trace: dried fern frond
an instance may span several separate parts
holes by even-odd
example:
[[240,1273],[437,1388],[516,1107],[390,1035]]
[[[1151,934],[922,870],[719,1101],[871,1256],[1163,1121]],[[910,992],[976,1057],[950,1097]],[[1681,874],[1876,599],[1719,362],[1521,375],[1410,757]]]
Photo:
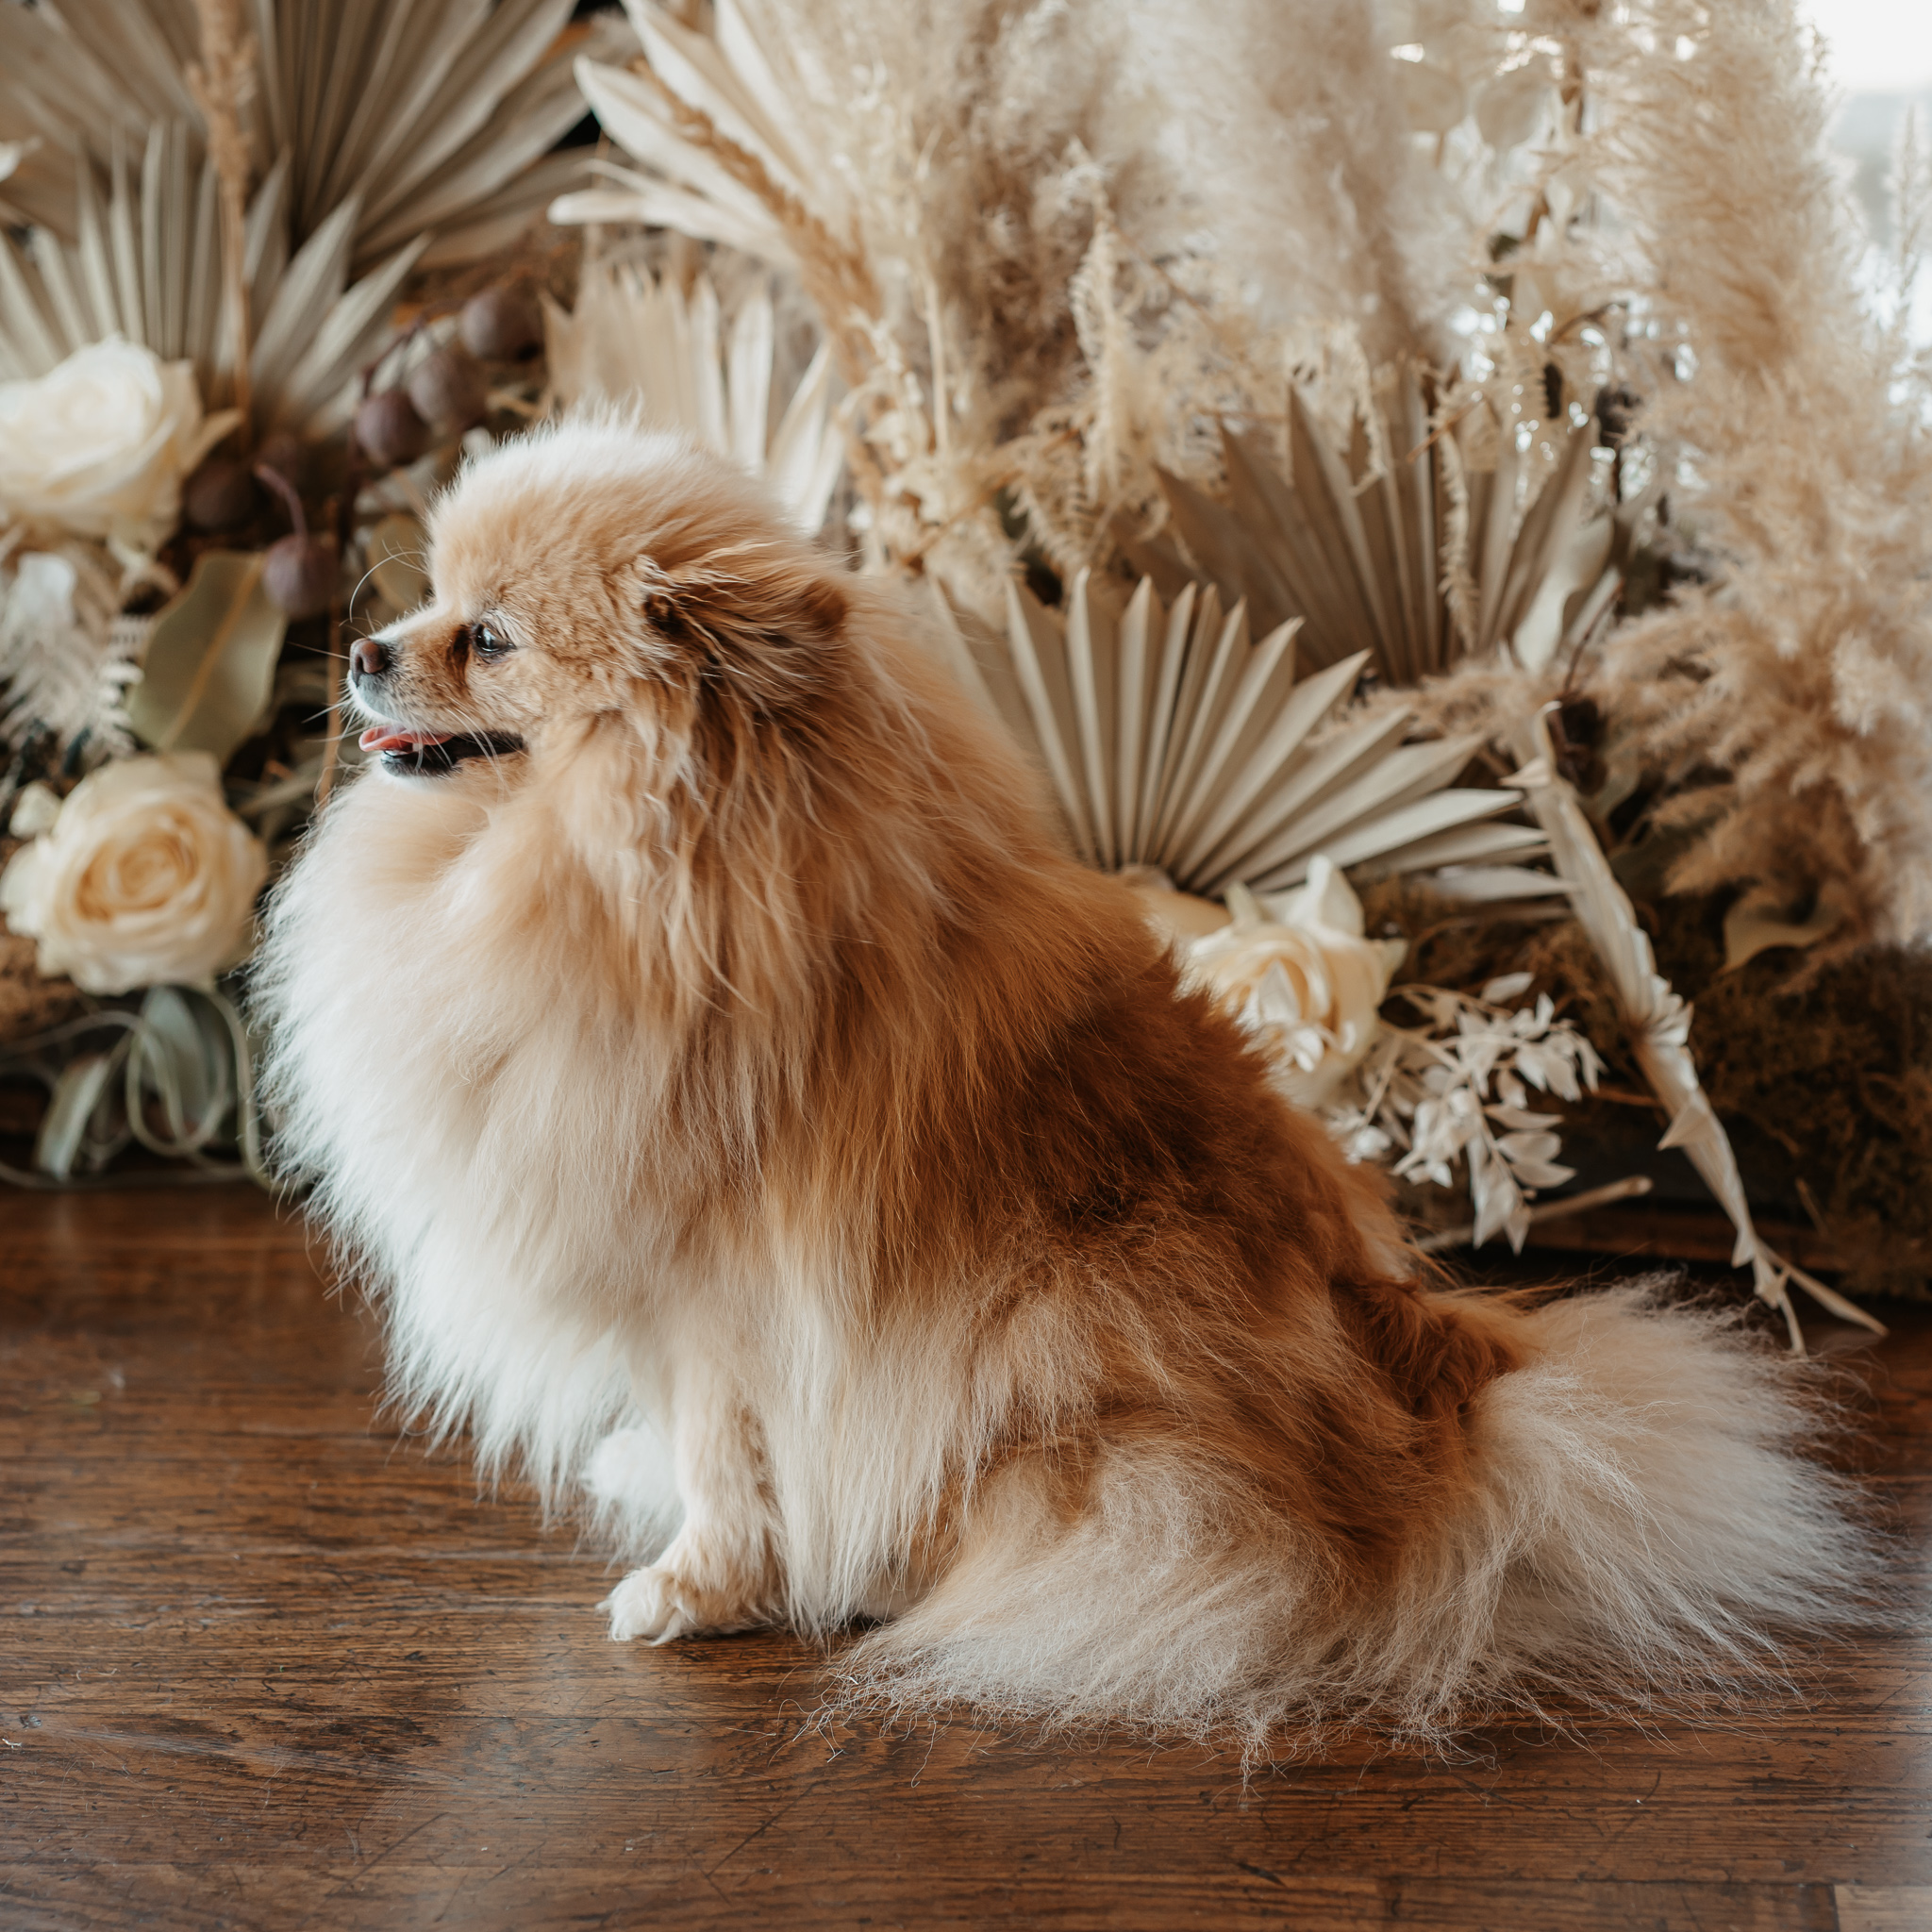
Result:
[[1480,738],[1407,744],[1407,713],[1337,719],[1367,660],[1362,653],[1297,678],[1295,622],[1252,641],[1245,605],[1225,613],[1213,586],[1185,585],[1170,607],[1145,578],[1123,609],[1115,610],[1102,586],[1086,572],[1075,577],[1064,615],[1046,608],[1010,579],[1005,633],[959,621],[935,598],[935,625],[957,670],[1045,770],[1081,857],[1107,870],[1142,864],[1165,873],[1180,890],[1213,898],[1236,883],[1274,891],[1300,883],[1317,853],[1367,877],[1534,855],[1545,842],[1531,827],[1485,824],[1522,802],[1517,791],[1455,787]]
[[843,437],[832,414],[835,386],[829,346],[822,342],[788,391],[781,388],[776,311],[768,282],[758,280],[725,313],[710,277],[700,275],[688,299],[677,280],[635,265],[595,262],[585,270],[575,308],[567,312],[545,298],[549,377],[558,401],[566,406],[595,397],[632,404],[652,425],[678,429],[762,476],[803,530],[821,528],[843,466]]
[[147,629],[145,619],[120,619],[121,579],[97,545],[72,541],[50,550],[24,551],[0,560],[0,743],[17,747],[29,734],[48,733],[58,758],[84,740],[92,758],[124,753],[133,747],[121,700],[138,675],[138,648]]

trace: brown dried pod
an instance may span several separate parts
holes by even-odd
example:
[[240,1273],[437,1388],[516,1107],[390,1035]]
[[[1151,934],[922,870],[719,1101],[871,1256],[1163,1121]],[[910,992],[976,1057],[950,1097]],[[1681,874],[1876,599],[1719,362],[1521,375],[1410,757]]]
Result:
[[543,319],[540,305],[527,287],[517,285],[488,288],[471,298],[460,312],[459,329],[461,340],[472,354],[486,360],[524,359],[541,349],[544,341]]
[[191,526],[203,531],[223,530],[242,523],[252,514],[256,503],[254,480],[247,462],[235,458],[210,456],[186,481],[182,494],[182,513]]
[[281,476],[298,497],[304,493],[308,479],[309,465],[308,449],[292,432],[282,430],[271,435],[258,445],[256,456],[256,467],[267,469]]
[[408,397],[421,416],[441,432],[461,432],[482,423],[488,415],[488,386],[481,367],[471,354],[458,344],[449,344],[429,355],[412,371],[408,383]]
[[407,394],[401,390],[388,390],[369,397],[359,406],[354,422],[357,443],[377,463],[390,469],[413,462],[430,447],[430,429]]
[[262,582],[269,598],[291,619],[312,616],[327,610],[333,601],[340,575],[335,539],[295,534],[278,540],[266,553]]

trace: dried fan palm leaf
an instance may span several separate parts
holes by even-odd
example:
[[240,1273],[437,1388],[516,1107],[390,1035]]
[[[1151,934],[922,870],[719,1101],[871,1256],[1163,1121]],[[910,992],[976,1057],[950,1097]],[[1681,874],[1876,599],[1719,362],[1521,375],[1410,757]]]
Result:
[[936,625],[957,669],[1045,769],[1082,858],[1102,868],[1144,865],[1165,872],[1179,889],[1211,898],[1235,883],[1274,891],[1301,882],[1316,854],[1381,874],[1537,851],[1543,841],[1535,832],[1483,824],[1521,803],[1516,791],[1453,787],[1479,742],[1474,737],[1404,745],[1407,712],[1335,722],[1369,658],[1363,651],[1296,678],[1299,623],[1291,619],[1254,643],[1244,604],[1224,614],[1215,587],[1186,585],[1169,607],[1146,578],[1117,614],[1086,571],[1074,578],[1064,619],[1011,582],[1004,638],[959,622],[935,593]]
[[559,401],[567,405],[594,397],[632,406],[652,425],[680,429],[763,477],[803,529],[820,529],[843,466],[843,439],[832,416],[834,381],[829,350],[823,342],[777,408],[777,327],[771,290],[761,282],[740,299],[727,319],[709,276],[700,276],[688,299],[676,280],[631,265],[599,264],[585,270],[575,311],[567,313],[545,298],[550,378]]
[[134,6],[108,0],[44,0],[42,5],[0,7],[0,141],[25,143],[19,166],[0,186],[0,210],[9,222],[51,226],[72,238],[74,158],[85,145],[107,150],[117,138],[138,148],[155,123],[193,122],[197,110],[185,75],[200,50],[200,27],[193,0],[144,0]]
[[[210,159],[194,162],[188,128],[174,122],[153,126],[138,171],[115,155],[104,203],[89,167],[79,167],[72,243],[39,228],[21,245],[0,235],[0,378],[38,377],[85,343],[119,334],[167,359],[192,361],[202,394],[213,393],[226,350],[221,328],[221,239],[214,168]],[[258,426],[286,425],[314,436],[333,426],[348,408],[347,384],[382,340],[395,293],[424,247],[419,238],[352,286],[349,280],[357,208],[345,203],[291,256],[284,242],[288,171],[277,167],[256,192],[247,218],[253,408]]]
[[[348,268],[358,276],[427,230],[437,231],[438,260],[494,245],[513,216],[531,219],[578,169],[539,161],[585,111],[572,71],[578,53],[613,56],[635,43],[614,15],[568,29],[572,0],[506,0],[491,8],[468,0],[253,0],[247,24],[256,37],[255,95],[249,108],[259,163],[285,166],[290,245],[300,247],[344,206],[356,207]],[[0,140],[33,138],[40,145],[1,192],[17,211],[73,243],[79,240],[69,182],[75,154],[99,158],[117,137],[138,147],[155,124],[193,119],[196,107],[182,77],[199,49],[192,0],[60,0],[57,6],[0,7]]]
[[1357,419],[1348,449],[1339,449],[1298,387],[1290,385],[1286,472],[1259,432],[1223,430],[1225,496],[1218,501],[1179,476],[1159,473],[1172,522],[1159,538],[1122,541],[1126,556],[1166,588],[1203,572],[1228,596],[1247,599],[1257,629],[1301,618],[1303,655],[1316,667],[1364,652],[1386,680],[1411,687],[1464,658],[1504,652],[1522,668],[1539,673],[1590,635],[1614,602],[1643,501],[1607,509],[1592,501],[1593,426],[1563,415],[1541,426],[1549,447],[1546,477],[1535,488],[1529,460],[1511,435],[1497,438],[1492,468],[1475,466],[1475,405],[1456,426],[1438,423],[1421,372],[1405,364],[1378,399],[1374,436]]
[[551,208],[557,222],[628,220],[670,227],[702,241],[723,242],[785,269],[799,267],[793,230],[813,225],[831,234],[850,231],[850,208],[837,171],[823,165],[792,106],[803,87],[780,36],[758,32],[735,0],[718,0],[715,37],[694,32],[650,0],[625,0],[649,67],[636,73],[579,58],[576,81],[602,125],[625,151],[656,172],[656,177],[618,168],[607,172],[621,187],[563,199]]

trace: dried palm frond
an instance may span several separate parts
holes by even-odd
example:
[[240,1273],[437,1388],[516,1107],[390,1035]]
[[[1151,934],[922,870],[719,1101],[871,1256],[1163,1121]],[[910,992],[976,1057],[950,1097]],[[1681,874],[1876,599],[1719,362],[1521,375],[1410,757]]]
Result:
[[1063,618],[1010,581],[1004,636],[958,621],[936,596],[934,622],[956,668],[1044,769],[1082,858],[1105,869],[1142,864],[1164,872],[1179,889],[1211,898],[1234,883],[1274,891],[1301,882],[1318,853],[1368,877],[1534,855],[1545,842],[1532,827],[1486,824],[1522,802],[1517,791],[1454,787],[1480,742],[1476,737],[1406,745],[1408,714],[1390,709],[1368,719],[1335,719],[1368,660],[1361,652],[1296,679],[1297,624],[1290,621],[1253,643],[1244,605],[1225,613],[1214,587],[1186,585],[1169,607],[1146,578],[1118,612],[1090,573],[1076,575]]
[[[47,229],[35,229],[23,245],[0,235],[0,380],[40,376],[86,343],[119,334],[169,360],[191,360],[203,396],[214,394],[224,365],[221,220],[213,162],[194,159],[187,126],[172,122],[151,128],[138,171],[116,155],[103,199],[89,167],[78,169],[72,243]],[[286,247],[287,169],[277,166],[256,192],[245,222],[254,420],[259,428],[285,425],[315,436],[334,425],[349,405],[345,386],[384,337],[393,298],[425,245],[414,242],[351,285],[356,205],[345,204],[291,256]]]
[[1261,431],[1223,429],[1224,492],[1220,501],[1180,476],[1160,473],[1171,521],[1159,537],[1122,541],[1124,553],[1166,588],[1204,573],[1228,596],[1247,599],[1257,629],[1302,618],[1302,652],[1314,667],[1365,652],[1384,680],[1411,687],[1465,658],[1504,655],[1518,667],[1539,674],[1587,639],[1613,607],[1643,503],[1607,507],[1596,481],[1594,422],[1576,409],[1499,431],[1494,404],[1478,396],[1452,423],[1441,423],[1421,373],[1403,364],[1371,405],[1373,419],[1352,418],[1345,445],[1318,418],[1299,386],[1290,385],[1286,467]]
[[200,25],[193,0],[53,0],[53,4],[0,6],[0,141],[24,143],[19,165],[0,185],[0,211],[10,224],[47,225],[72,235],[74,168],[77,153],[108,153],[117,142],[138,150],[153,124],[194,121],[197,111],[185,74],[200,54]]
[[726,317],[710,277],[700,275],[688,297],[676,279],[632,264],[595,263],[585,270],[574,311],[545,301],[549,377],[558,400],[566,406],[593,397],[634,406],[651,425],[679,429],[764,478],[802,528],[815,533],[823,525],[844,461],[843,438],[832,415],[834,381],[829,347],[822,341],[785,394],[781,378],[777,318],[771,289],[763,278],[741,295]]
[[[289,247],[297,249],[352,206],[348,272],[363,275],[394,250],[432,234],[427,260],[459,260],[498,244],[507,224],[525,225],[581,166],[540,159],[584,112],[572,67],[577,53],[617,54],[632,42],[612,15],[568,29],[572,0],[505,0],[491,8],[467,0],[251,0],[245,23],[254,39],[253,101],[248,106],[258,169],[284,171]],[[59,0],[55,6],[0,6],[0,140],[30,139],[39,144],[0,193],[14,212],[76,243],[71,175],[77,154],[103,164],[118,142],[138,150],[155,124],[192,121],[197,108],[183,76],[202,52],[192,0]]]
[[653,174],[607,164],[598,170],[614,186],[563,198],[551,211],[558,222],[635,221],[731,246],[782,269],[800,270],[800,241],[816,228],[833,248],[856,227],[849,185],[838,169],[818,165],[823,158],[799,114],[806,93],[792,38],[758,10],[722,0],[712,36],[695,31],[649,0],[626,0],[646,64],[625,70],[580,58],[577,83],[607,132]]

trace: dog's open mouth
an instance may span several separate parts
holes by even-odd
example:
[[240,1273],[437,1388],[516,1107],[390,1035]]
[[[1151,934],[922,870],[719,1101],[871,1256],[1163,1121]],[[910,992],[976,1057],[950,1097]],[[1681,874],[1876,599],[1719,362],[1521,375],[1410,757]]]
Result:
[[387,724],[371,726],[360,735],[359,745],[366,752],[379,753],[387,770],[412,774],[434,775],[453,771],[465,760],[475,758],[506,756],[523,749],[523,741],[513,735],[501,733],[446,734],[411,730]]

